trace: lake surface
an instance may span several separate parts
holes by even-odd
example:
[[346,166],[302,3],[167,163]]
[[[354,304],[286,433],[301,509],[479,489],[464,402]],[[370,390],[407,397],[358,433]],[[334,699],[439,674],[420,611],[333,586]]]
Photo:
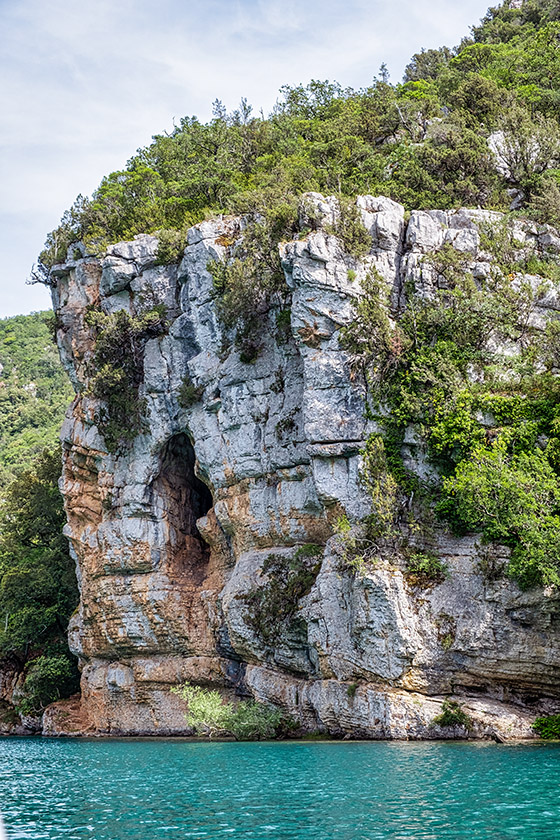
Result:
[[230,743],[199,743],[169,740],[64,740],[0,738],[0,806],[6,823],[8,840],[60,840],[67,837],[94,840],[148,840],[194,838],[257,840],[452,840],[479,838],[487,840],[557,840],[560,836],[560,744],[497,745],[490,743],[334,743],[330,742]]

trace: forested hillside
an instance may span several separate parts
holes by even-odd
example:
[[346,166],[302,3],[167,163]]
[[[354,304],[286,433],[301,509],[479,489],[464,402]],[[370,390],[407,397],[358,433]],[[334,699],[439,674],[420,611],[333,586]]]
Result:
[[17,472],[29,466],[45,447],[51,451],[58,442],[58,436],[64,412],[72,397],[72,390],[67,376],[60,362],[56,346],[53,342],[49,321],[53,316],[47,313],[35,313],[0,320],[0,496]]
[[66,635],[68,619],[77,602],[77,589],[74,567],[62,529],[65,519],[58,481],[62,469],[58,437],[64,413],[72,398],[72,389],[53,342],[50,313],[34,313],[0,320],[0,664],[17,672],[25,670],[25,681],[17,699],[17,708],[23,713],[40,711],[47,703],[77,689],[77,672],[74,660],[69,656]]
[[[152,145],[138,151],[124,169],[106,176],[90,200],[80,197],[65,215],[59,228],[49,236],[41,260],[43,270],[64,257],[71,241],[84,240],[93,252],[106,244],[156,230],[179,231],[164,236],[162,260],[172,257],[186,227],[213,213],[258,211],[276,222],[273,239],[288,235],[295,219],[297,197],[309,190],[350,195],[369,193],[389,196],[411,209],[479,206],[507,210],[511,203],[539,221],[560,222],[560,141],[558,133],[560,64],[560,4],[555,0],[525,0],[521,7],[510,8],[509,2],[490,10],[482,22],[457,48],[422,51],[411,58],[402,83],[391,84],[384,66],[369,87],[355,90],[327,81],[282,88],[276,106],[267,118],[255,116],[246,100],[230,115],[218,100],[214,105],[214,117],[207,125],[186,116],[171,133],[155,136]],[[498,156],[491,151],[487,138],[501,131]]]

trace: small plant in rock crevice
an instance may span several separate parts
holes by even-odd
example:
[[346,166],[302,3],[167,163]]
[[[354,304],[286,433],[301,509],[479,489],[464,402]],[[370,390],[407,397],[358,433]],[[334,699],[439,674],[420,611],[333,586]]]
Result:
[[295,619],[300,599],[309,593],[317,577],[322,563],[323,547],[315,544],[306,544],[298,548],[292,557],[276,554],[270,554],[263,563],[261,573],[265,579],[261,585],[247,593],[244,598],[246,604],[245,621],[262,639],[267,644],[272,646],[278,642],[284,629]]
[[184,377],[179,390],[177,400],[180,406],[185,409],[189,409],[200,401],[204,392],[204,387],[200,385],[196,386],[193,382],[188,371]]
[[356,683],[350,683],[347,687],[347,695],[351,700],[355,697],[358,686],[358,684]]
[[426,587],[439,583],[444,581],[448,573],[447,567],[435,554],[420,551],[416,551],[407,557],[406,562],[406,577],[412,585]]
[[336,551],[338,555],[341,570],[349,571],[358,578],[362,578],[365,574],[369,565],[375,562],[377,558],[376,551],[376,544],[366,536],[366,527],[361,523],[351,523],[347,515],[343,514],[335,521],[334,530],[337,537]]
[[133,316],[123,310],[110,314],[91,309],[86,313],[85,322],[94,334],[94,349],[89,368],[88,393],[101,402],[96,421],[109,452],[114,453],[131,443],[144,427],[145,402],[138,394],[144,378],[143,350],[147,340],[164,334],[167,328],[164,306],[158,306],[142,314]]
[[275,430],[276,437],[280,441],[290,436],[297,430],[297,417],[299,413],[299,409],[296,407],[289,412],[281,419],[276,423]]

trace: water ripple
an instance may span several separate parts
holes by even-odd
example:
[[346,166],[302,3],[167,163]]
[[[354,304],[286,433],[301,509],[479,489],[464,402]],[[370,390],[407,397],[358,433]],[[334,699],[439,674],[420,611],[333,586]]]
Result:
[[558,781],[560,750],[559,744],[506,745],[446,743],[198,743],[168,740],[78,740],[4,739],[0,741],[0,807],[5,819],[9,840],[168,840],[233,838],[239,840],[519,840],[557,840],[560,836],[560,799]]

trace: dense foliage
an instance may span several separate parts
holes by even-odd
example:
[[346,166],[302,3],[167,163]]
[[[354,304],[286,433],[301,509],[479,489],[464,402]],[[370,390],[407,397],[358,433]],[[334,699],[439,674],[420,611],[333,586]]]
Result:
[[53,316],[46,313],[36,313],[26,316],[18,316],[0,320],[0,496],[18,471],[29,466],[44,448],[52,449],[57,443],[60,426],[66,409],[72,399],[72,390],[66,374],[60,362],[57,349],[53,342],[49,321]]
[[537,718],[532,726],[540,737],[546,740],[560,740],[560,715],[550,715]]
[[469,731],[472,727],[472,720],[457,702],[447,699],[443,701],[441,714],[434,718],[431,725],[437,725],[443,727],[462,727]]
[[28,670],[22,701],[22,711],[38,710],[49,702],[77,689],[77,671],[75,663],[68,653],[66,634],[69,618],[79,601],[74,564],[69,554],[67,541],[62,533],[65,517],[58,485],[61,459],[59,449],[52,452],[45,451],[32,467],[22,472],[7,489],[0,511],[0,658],[9,658]]
[[26,673],[18,708],[23,713],[39,712],[50,702],[78,690],[78,673],[75,660],[69,655],[66,633],[69,618],[78,601],[74,561],[70,558],[67,541],[62,533],[65,517],[58,482],[61,471],[61,457],[58,436],[64,412],[71,400],[72,390],[52,339],[52,313],[36,313],[26,316],[17,316],[0,321],[0,539],[0,660],[9,660]]
[[[493,257],[488,276],[473,278],[466,255],[447,246],[425,257],[425,267],[438,279],[429,295],[424,288],[408,288],[405,311],[391,314],[379,277],[373,272],[364,282],[364,295],[356,305],[355,318],[343,334],[343,345],[351,354],[355,368],[368,384],[371,415],[379,421],[384,433],[371,436],[363,454],[362,482],[372,498],[372,513],[368,521],[369,537],[399,535],[401,552],[406,555],[406,539],[429,549],[433,542],[433,510],[457,532],[479,531],[486,542],[502,543],[511,549],[510,574],[524,587],[539,584],[560,585],[560,382],[556,374],[560,349],[558,322],[551,319],[543,331],[534,318],[540,301],[559,283],[556,260],[539,257],[516,241],[506,223],[481,228],[482,243]],[[402,455],[406,432],[415,429],[416,445],[424,448],[430,472],[422,478],[406,467]],[[426,553],[425,572],[431,567]]]

